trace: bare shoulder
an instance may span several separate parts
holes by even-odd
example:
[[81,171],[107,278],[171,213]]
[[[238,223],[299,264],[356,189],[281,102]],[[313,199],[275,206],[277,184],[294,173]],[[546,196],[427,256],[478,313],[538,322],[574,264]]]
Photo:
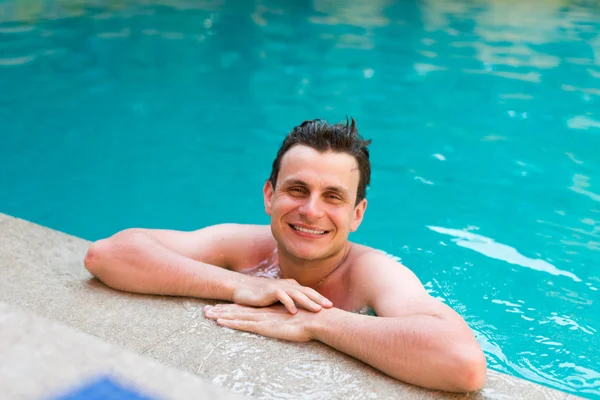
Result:
[[126,237],[134,237],[139,234],[147,235],[171,250],[198,261],[238,271],[258,263],[268,256],[276,246],[275,240],[268,225],[259,225],[227,223],[208,226],[192,231],[183,231],[160,229],[130,229],[121,233]]
[[428,293],[415,273],[397,259],[379,250],[365,246],[355,245],[355,253],[349,261],[348,272],[348,280],[350,285],[358,291],[366,304],[377,311],[377,315],[389,314],[388,309],[398,307],[411,301],[429,299]]
[[210,228],[209,231],[219,241],[214,245],[224,256],[228,268],[237,271],[243,270],[259,263],[269,256],[273,251],[276,246],[276,242],[273,236],[269,225],[240,224],[232,223],[216,225]]
[[246,224],[232,223],[223,223],[221,224],[214,225],[199,229],[197,232],[204,231],[211,231],[219,236],[226,236],[233,240],[240,240],[244,241],[253,238],[253,241],[259,241],[270,240],[274,241],[269,225]]
[[349,261],[349,268],[353,280],[357,280],[364,284],[384,284],[393,276],[394,280],[401,279],[412,285],[416,285],[422,287],[421,283],[415,273],[401,263],[399,259],[374,248],[356,244],[353,244],[354,248],[352,257]]

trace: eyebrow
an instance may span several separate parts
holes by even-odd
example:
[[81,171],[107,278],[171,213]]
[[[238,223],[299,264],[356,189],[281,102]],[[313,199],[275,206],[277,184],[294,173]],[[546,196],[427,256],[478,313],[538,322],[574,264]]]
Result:
[[[292,180],[287,180],[283,182],[283,186],[287,186],[298,185],[308,187],[310,186],[305,182],[299,179],[290,179]],[[331,191],[339,193],[343,195],[347,195],[347,191],[341,187],[337,186],[327,186],[324,191]]]

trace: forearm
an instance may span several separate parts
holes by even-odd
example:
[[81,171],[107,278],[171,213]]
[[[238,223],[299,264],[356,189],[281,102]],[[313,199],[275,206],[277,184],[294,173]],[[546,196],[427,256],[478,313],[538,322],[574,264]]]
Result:
[[417,315],[400,318],[385,318],[360,315],[333,308],[316,314],[311,334],[313,338],[356,358],[399,380],[420,386],[439,390],[463,392],[477,390],[482,386],[485,379],[485,360],[482,353],[478,353],[474,342],[449,333],[448,322],[440,318],[426,315]]
[[193,260],[170,250],[151,238],[140,235],[127,243],[108,240],[100,241],[92,245],[88,251],[85,260],[86,267],[90,272],[107,285],[116,289],[135,293],[186,296],[231,301],[234,290],[241,284],[248,280],[257,279],[232,271]]

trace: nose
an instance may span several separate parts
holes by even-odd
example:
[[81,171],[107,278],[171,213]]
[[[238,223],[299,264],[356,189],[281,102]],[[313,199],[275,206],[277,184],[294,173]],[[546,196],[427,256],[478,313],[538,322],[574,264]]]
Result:
[[324,213],[319,202],[319,197],[315,195],[311,195],[311,196],[307,198],[299,208],[300,215],[304,217],[308,220],[314,220],[318,219],[322,217]]

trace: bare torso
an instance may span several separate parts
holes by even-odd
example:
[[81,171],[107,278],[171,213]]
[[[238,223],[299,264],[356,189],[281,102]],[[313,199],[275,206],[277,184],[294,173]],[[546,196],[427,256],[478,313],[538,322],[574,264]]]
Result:
[[[363,289],[370,283],[364,281],[358,282],[353,272],[360,266],[355,262],[358,257],[366,253],[374,250],[365,246],[351,243],[351,249],[347,257],[341,265],[319,285],[313,288],[331,301],[335,307],[348,311],[354,312],[367,313],[372,312],[369,308],[364,291]],[[261,249],[263,253],[260,261],[254,265],[238,270],[244,274],[271,279],[282,279],[282,274],[278,260],[277,248],[274,243]]]

